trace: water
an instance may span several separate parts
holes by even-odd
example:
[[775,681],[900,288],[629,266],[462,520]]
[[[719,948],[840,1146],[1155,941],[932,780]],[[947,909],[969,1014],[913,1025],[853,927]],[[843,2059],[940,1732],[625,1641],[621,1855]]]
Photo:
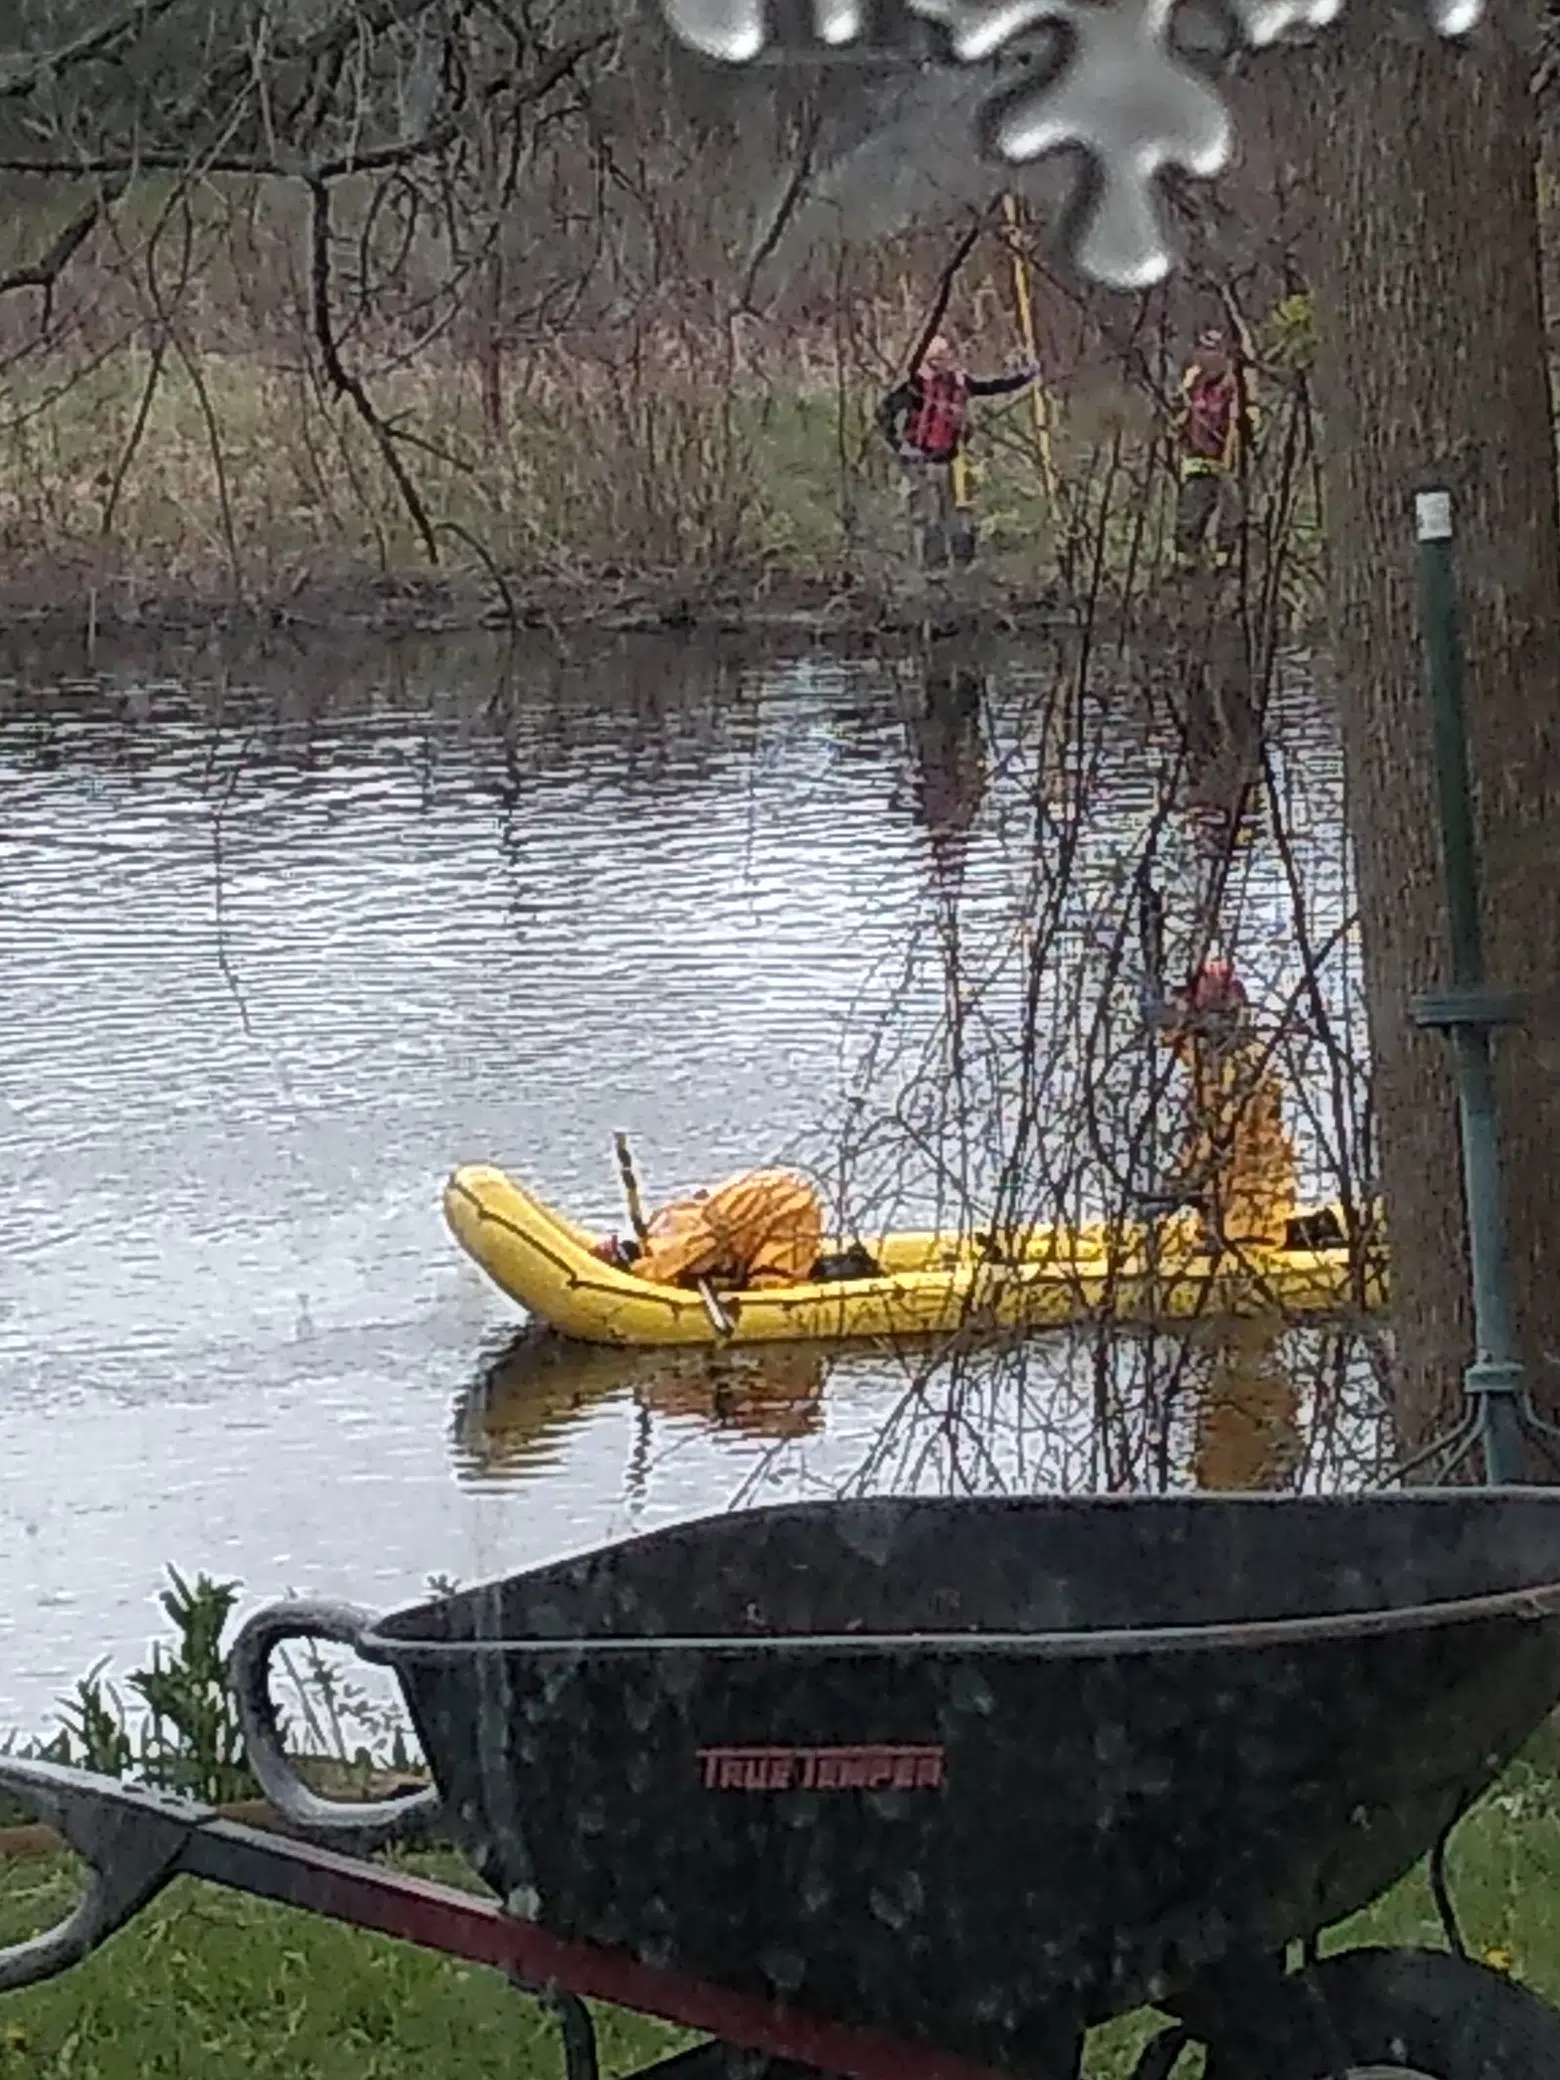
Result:
[[[441,1179],[458,1160],[498,1160],[584,1219],[620,1223],[610,1135],[628,1130],[652,1199],[757,1160],[828,1162],[848,1126],[857,1151],[846,1191],[911,1208],[946,1202],[948,1177],[904,1159],[904,1122],[946,1084],[951,929],[986,1023],[959,1071],[996,1106],[1036,907],[1062,893],[1039,1021],[1060,1035],[1054,1077],[1101,1026],[1084,979],[1123,911],[1122,865],[1163,820],[1164,711],[1110,683],[1057,723],[1057,657],[985,656],[980,735],[906,666],[750,665],[663,645],[568,660],[491,644],[215,659],[73,679],[36,659],[0,693],[0,984],[8,1016],[0,1077],[0,1728],[45,1723],[57,1694],[106,1653],[122,1671],[161,1628],[152,1604],[166,1563],[243,1581],[245,1601],[291,1590],[384,1605],[418,1595],[432,1573],[470,1580],[746,1495],[772,1497],[855,1478],[946,1479],[916,1437],[948,1426],[939,1390],[884,1356],[825,1367],[810,1353],[709,1370],[575,1353],[571,1370],[511,1352],[516,1313],[453,1248],[438,1213]],[[1071,1338],[957,1373],[961,1414],[987,1412],[986,1441],[954,1478],[1099,1479],[1098,1339]],[[1272,730],[1275,781],[1322,938],[1345,920],[1336,756],[1326,721],[1291,690]],[[1230,887],[1223,914],[1269,993],[1293,990],[1292,901],[1280,852],[1259,839]],[[1173,888],[1196,881],[1196,821],[1179,814],[1159,840]],[[1335,1018],[1358,1024],[1346,936],[1320,970]],[[1326,1122],[1300,1131],[1311,1186],[1327,1186]],[[1093,1191],[1083,1164],[1057,1198]],[[1085,828],[1075,859],[1055,834]]]

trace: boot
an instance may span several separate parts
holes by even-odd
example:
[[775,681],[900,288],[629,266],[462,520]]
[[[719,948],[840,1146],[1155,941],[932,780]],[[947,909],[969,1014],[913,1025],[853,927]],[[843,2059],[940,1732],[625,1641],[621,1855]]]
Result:
[[933,522],[924,529],[922,537],[922,567],[929,570],[946,568],[948,560],[948,545],[945,530],[941,523]]

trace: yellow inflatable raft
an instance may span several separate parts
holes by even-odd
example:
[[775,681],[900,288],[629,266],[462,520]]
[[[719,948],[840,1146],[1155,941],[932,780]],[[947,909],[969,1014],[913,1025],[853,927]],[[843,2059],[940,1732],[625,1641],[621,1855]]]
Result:
[[1297,1217],[1288,1230],[1297,1246],[1226,1253],[1216,1259],[1200,1248],[1196,1222],[1188,1215],[1146,1226],[1038,1229],[1010,1239],[999,1253],[984,1234],[892,1233],[865,1244],[882,1270],[874,1277],[717,1295],[729,1333],[698,1292],[650,1284],[593,1256],[594,1234],[546,1205],[498,1168],[476,1165],[457,1168],[444,1187],[444,1216],[457,1241],[506,1295],[565,1336],[592,1343],[644,1347],[922,1337],[959,1329],[1036,1329],[1095,1319],[1142,1323],[1224,1315],[1329,1314],[1379,1308],[1385,1302],[1385,1275],[1378,1261],[1362,1263],[1344,1246],[1303,1246],[1328,1227],[1329,1208]]

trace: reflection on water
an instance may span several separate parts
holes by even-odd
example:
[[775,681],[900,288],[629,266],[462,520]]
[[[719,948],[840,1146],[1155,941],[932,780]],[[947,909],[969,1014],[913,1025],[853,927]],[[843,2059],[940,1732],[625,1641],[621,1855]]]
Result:
[[1359,1478],[1379,1450],[1376,1376],[1367,1350],[1345,1326],[1242,1321],[1196,1324],[1186,1334],[1110,1336],[1089,1328],[962,1348],[778,1346],[730,1351],[634,1351],[575,1345],[545,1332],[518,1333],[458,1399],[451,1438],[457,1464],[472,1482],[539,1484],[561,1479],[606,1412],[621,1443],[623,1487],[638,1493],[672,1467],[716,1453],[745,1468],[745,1499],[813,1475],[827,1484],[939,1490],[951,1484],[1125,1489],[1193,1485],[1212,1490],[1333,1486]]
[[1230,854],[1255,841],[1261,833],[1266,805],[1261,795],[1262,718],[1244,670],[1240,628],[1233,622],[1212,629],[1207,647],[1191,662],[1183,683],[1184,747],[1184,802],[1201,852],[1217,874]]
[[1214,1490],[1272,1489],[1285,1487],[1305,1453],[1300,1424],[1300,1388],[1280,1350],[1284,1334],[1278,1325],[1250,1320],[1223,1324],[1208,1356],[1207,1376],[1198,1396],[1194,1474],[1198,1487]]
[[709,1430],[778,1441],[815,1435],[823,1428],[823,1385],[842,1357],[809,1345],[777,1345],[741,1350],[623,1350],[575,1343],[546,1332],[522,1330],[459,1400],[452,1434],[457,1458],[465,1469],[484,1478],[516,1478],[560,1462],[569,1430],[590,1408],[621,1396],[643,1415],[690,1421]]
[[914,809],[926,832],[933,865],[939,879],[955,889],[961,882],[970,833],[985,800],[989,773],[988,747],[984,727],[985,677],[977,668],[945,653],[946,646],[933,646],[921,673],[920,697],[913,705],[907,728],[914,762]]
[[634,1383],[638,1405],[664,1418],[693,1418],[717,1430],[729,1430],[753,1437],[789,1440],[817,1434],[822,1428],[821,1397],[831,1362],[815,1349],[797,1346],[723,1354],[699,1367],[675,1366],[648,1369]]
[[[248,1596],[321,1592],[381,1605],[418,1594],[432,1572],[472,1579],[728,1502],[877,1482],[1155,1483],[1194,1477],[1190,1386],[1165,1387],[1169,1360],[1083,1334],[928,1366],[924,1353],[762,1354],[750,1364],[509,1350],[516,1317],[444,1234],[438,1186],[456,1161],[498,1160],[583,1221],[617,1224],[612,1132],[628,1131],[652,1202],[751,1162],[799,1162],[880,1218],[936,1217],[954,1188],[987,1191],[1019,1121],[1035,1120],[1025,1184],[1064,1215],[1127,1189],[1118,1124],[1143,1116],[1147,1051],[1115,1005],[1131,866],[1151,832],[1182,942],[1206,896],[1194,817],[1182,832],[1184,691],[1121,659],[1109,684],[1084,690],[1060,650],[758,667],[663,642],[569,654],[490,641],[355,651],[197,652],[76,678],[40,654],[0,684],[0,987],[9,1015],[0,1067],[0,1725],[38,1722],[55,1694],[107,1650],[121,1665],[158,1626],[153,1599],[165,1563],[242,1579]],[[1331,736],[1296,686],[1270,724],[1272,785],[1326,955],[1320,1001],[1340,1031],[1356,1020]],[[1223,899],[1257,993],[1288,1002],[1298,960],[1286,866],[1258,839]],[[1324,1094],[1297,1126],[1311,1191],[1349,1160],[1354,1087],[1302,1033],[1292,1073]],[[1356,1443],[1372,1405],[1371,1367],[1354,1344],[1326,1359],[1310,1330],[1298,1389],[1302,1430],[1325,1401]],[[1339,1461],[1309,1445],[1294,1479],[1334,1479]],[[1081,1061],[1101,1098],[1081,1111]]]

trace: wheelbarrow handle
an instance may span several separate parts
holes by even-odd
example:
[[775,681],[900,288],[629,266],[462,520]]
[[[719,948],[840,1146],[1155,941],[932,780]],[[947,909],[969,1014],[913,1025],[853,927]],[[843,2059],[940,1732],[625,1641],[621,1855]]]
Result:
[[146,1905],[176,1874],[193,1829],[212,1817],[209,1807],[156,1792],[126,1787],[109,1778],[68,1766],[10,1757],[0,1759],[0,1789],[32,1810],[90,1865],[88,1889],[73,1911],[51,1930],[0,1948],[0,1992],[9,1992],[57,1976],[85,1958]]
[[284,1749],[269,1682],[271,1657],[288,1640],[312,1639],[356,1647],[375,1622],[375,1613],[341,1603],[295,1600],[268,1606],[251,1615],[239,1630],[231,1650],[230,1673],[248,1764],[274,1810],[302,1832],[317,1839],[350,1835],[359,1854],[407,1835],[409,1822],[427,1824],[440,1812],[438,1789],[431,1786],[379,1800],[324,1799],[302,1781]]

